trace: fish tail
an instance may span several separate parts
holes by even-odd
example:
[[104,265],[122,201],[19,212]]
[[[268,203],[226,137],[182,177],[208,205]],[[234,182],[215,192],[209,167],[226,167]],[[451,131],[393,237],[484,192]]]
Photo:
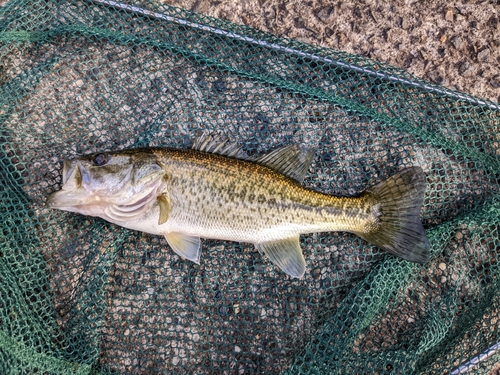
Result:
[[397,174],[367,189],[363,195],[368,195],[368,200],[377,208],[374,223],[368,226],[370,230],[360,233],[356,232],[360,237],[377,246],[401,258],[412,262],[425,263],[430,259],[430,245],[420,218],[420,213],[426,187],[426,176],[421,167],[413,167],[402,170]]

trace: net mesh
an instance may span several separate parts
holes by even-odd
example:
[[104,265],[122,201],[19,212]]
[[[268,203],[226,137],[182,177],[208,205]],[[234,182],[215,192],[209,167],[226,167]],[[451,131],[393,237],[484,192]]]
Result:
[[[500,356],[485,351],[499,341],[500,181],[500,111],[498,105],[429,84],[395,68],[357,56],[279,38],[244,27],[151,2],[121,4],[108,1],[12,0],[0,10],[0,373],[5,374],[237,374],[258,373],[313,374],[443,374],[483,353],[483,360],[473,368],[476,373],[487,373]],[[355,236],[341,232],[304,235],[300,240],[308,266],[304,279],[290,279],[256,251],[253,245],[203,239],[201,265],[181,260],[161,237],[131,231],[98,219],[45,208],[46,197],[61,186],[61,160],[96,151],[153,146],[187,147],[202,131],[223,131],[239,142],[249,155],[258,155],[292,143],[304,143],[318,150],[303,185],[334,195],[353,195],[407,167],[418,164],[426,171],[428,184],[422,216],[431,244],[432,260],[423,266],[400,261]]]

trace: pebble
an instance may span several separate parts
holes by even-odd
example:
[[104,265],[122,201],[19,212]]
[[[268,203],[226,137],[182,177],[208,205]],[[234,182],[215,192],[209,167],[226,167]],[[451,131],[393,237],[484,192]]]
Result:
[[411,25],[410,24],[410,20],[405,17],[405,18],[402,19],[401,26],[402,29],[407,30],[409,29]]
[[233,307],[235,314],[237,314],[241,311],[238,303],[234,303],[233,306]]
[[241,348],[239,346],[235,346],[234,351],[237,353],[241,352]]
[[428,74],[429,79],[434,83],[439,84],[443,84],[444,79],[443,78],[439,73],[430,71]]
[[476,70],[477,68],[476,64],[470,63],[466,61],[459,66],[458,70],[461,75],[466,76],[473,74]]
[[477,57],[479,61],[483,62],[487,62],[489,60],[490,52],[489,48],[486,48],[478,53]]
[[319,19],[324,23],[328,24],[331,20],[334,13],[334,7],[329,5],[322,8],[316,14]]
[[223,316],[227,315],[229,310],[227,306],[225,306],[223,305],[219,307],[219,313],[222,317]]
[[225,91],[226,88],[224,83],[221,79],[218,80],[214,82],[214,86],[215,90],[220,91]]
[[453,44],[455,48],[459,49],[463,44],[463,38],[460,36],[456,36],[451,39],[451,43]]
[[446,11],[445,18],[446,20],[452,22],[454,18],[454,14],[453,9],[449,9]]
[[497,76],[493,77],[490,81],[490,85],[495,88],[500,88],[500,76]]
[[447,267],[445,263],[443,263],[443,262],[439,264],[439,269],[444,270],[442,271],[446,270]]

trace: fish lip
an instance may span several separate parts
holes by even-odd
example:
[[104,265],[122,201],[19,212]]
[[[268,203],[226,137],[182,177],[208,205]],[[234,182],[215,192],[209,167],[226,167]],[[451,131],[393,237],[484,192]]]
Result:
[[51,208],[59,208],[57,202],[56,202],[58,197],[57,197],[61,191],[57,191],[49,195],[47,199],[46,198],[45,206]]
[[45,205],[50,208],[54,208],[69,211],[75,210],[75,207],[83,205],[87,203],[89,196],[86,191],[80,189],[75,191],[64,190],[60,190],[53,193],[46,199]]
[[45,205],[50,208],[55,208],[65,210],[70,210],[71,207],[76,205],[84,198],[88,197],[88,193],[81,188],[82,184],[81,172],[79,167],[77,161],[64,160],[63,163],[62,179],[63,184],[60,190],[53,193],[47,198]]

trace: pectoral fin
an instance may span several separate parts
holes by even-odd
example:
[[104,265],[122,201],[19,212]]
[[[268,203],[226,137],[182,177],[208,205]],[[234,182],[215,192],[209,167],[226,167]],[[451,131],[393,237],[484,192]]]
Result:
[[160,209],[160,213],[158,223],[158,225],[161,225],[165,223],[168,219],[171,209],[170,200],[165,194],[158,196],[157,199]]
[[200,245],[200,238],[183,234],[183,233],[174,232],[170,232],[165,235],[165,237],[168,243],[176,253],[180,256],[184,258],[192,261],[198,264],[200,263],[201,248]]
[[269,242],[259,243],[255,245],[259,251],[265,253],[271,261],[286,273],[295,278],[301,278],[305,272],[305,262],[299,242],[299,236]]

